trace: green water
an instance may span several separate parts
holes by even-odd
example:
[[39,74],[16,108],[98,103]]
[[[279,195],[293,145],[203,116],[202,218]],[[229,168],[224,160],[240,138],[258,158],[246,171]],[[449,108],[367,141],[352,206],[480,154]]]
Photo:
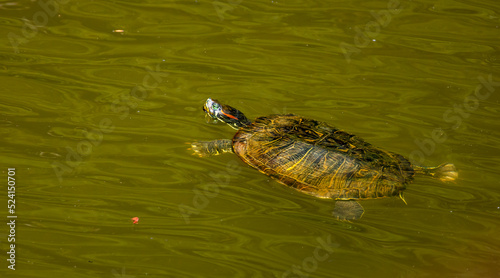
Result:
[[[67,1],[38,1],[0,2],[0,164],[2,176],[0,199],[5,225],[0,231],[0,277],[11,277],[483,277],[500,277],[500,114],[500,21],[498,0],[416,1],[162,1]],[[244,164],[235,154],[201,159],[190,154],[188,141],[230,138],[236,132],[227,126],[207,123],[201,107],[209,96],[242,110],[250,118],[276,113],[293,113],[322,121],[358,135],[374,145],[408,156],[422,165],[456,164],[460,178],[452,184],[419,177],[405,191],[406,206],[398,197],[363,201],[365,216],[356,222],[338,222],[332,217],[333,201],[313,198],[285,187]],[[11,232],[8,215],[15,217],[15,270],[8,269]],[[15,196],[8,196],[8,168],[15,168]],[[8,199],[15,199],[15,211],[7,211]],[[140,217],[137,224],[132,223],[131,217]]]

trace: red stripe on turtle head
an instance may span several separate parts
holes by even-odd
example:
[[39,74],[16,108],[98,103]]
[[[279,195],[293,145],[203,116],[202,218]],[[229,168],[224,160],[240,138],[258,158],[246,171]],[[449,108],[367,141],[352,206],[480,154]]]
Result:
[[221,113],[226,116],[233,119],[238,120],[240,120],[238,118],[230,114],[227,114],[223,112],[225,111],[221,110]]

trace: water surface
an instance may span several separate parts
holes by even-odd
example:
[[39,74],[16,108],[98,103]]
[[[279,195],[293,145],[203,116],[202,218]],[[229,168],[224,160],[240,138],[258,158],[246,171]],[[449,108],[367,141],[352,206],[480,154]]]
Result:
[[[66,1],[56,6],[43,6],[44,1],[1,2],[0,7],[0,126],[0,162],[4,182],[0,202],[7,205],[7,168],[16,168],[16,271],[7,268],[8,228],[1,229],[3,277],[308,277],[500,277],[500,195],[499,86],[500,5],[495,1],[258,1]],[[249,118],[278,113],[292,113],[323,121],[360,136],[375,145],[407,156],[420,165],[437,165],[444,162],[454,163],[460,172],[458,181],[446,184],[429,178],[417,178],[404,194],[408,205],[396,198],[362,201],[366,211],[361,221],[341,222],[332,218],[333,202],[310,197],[285,187],[245,165],[234,154],[202,159],[190,154],[188,141],[231,138],[235,131],[227,126],[208,123],[200,107],[209,96],[241,109]],[[132,223],[131,217],[140,217],[137,224]]]

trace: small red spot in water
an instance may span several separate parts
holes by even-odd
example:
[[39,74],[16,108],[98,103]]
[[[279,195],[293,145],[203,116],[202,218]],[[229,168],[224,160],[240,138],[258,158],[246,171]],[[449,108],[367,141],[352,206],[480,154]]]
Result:
[[139,218],[138,217],[134,217],[130,219],[133,221],[133,224],[137,224],[139,220]]

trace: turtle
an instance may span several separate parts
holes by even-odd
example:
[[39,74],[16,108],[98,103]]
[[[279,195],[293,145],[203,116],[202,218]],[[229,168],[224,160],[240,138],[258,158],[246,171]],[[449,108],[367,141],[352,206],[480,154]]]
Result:
[[198,141],[191,143],[191,149],[197,156],[206,157],[226,153],[234,153],[245,163],[283,184],[304,193],[320,198],[327,198],[335,201],[333,215],[340,220],[356,220],[362,217],[364,210],[357,200],[398,196],[406,203],[402,194],[408,184],[412,182],[416,174],[430,176],[445,182],[457,179],[458,174],[454,165],[447,162],[436,167],[423,167],[414,165],[404,156],[373,146],[357,136],[336,128],[326,123],[292,114],[279,115],[275,114],[257,118],[252,122],[239,110],[209,97],[203,107],[204,112],[214,120],[225,123],[237,130],[232,139],[222,139],[210,141]]

